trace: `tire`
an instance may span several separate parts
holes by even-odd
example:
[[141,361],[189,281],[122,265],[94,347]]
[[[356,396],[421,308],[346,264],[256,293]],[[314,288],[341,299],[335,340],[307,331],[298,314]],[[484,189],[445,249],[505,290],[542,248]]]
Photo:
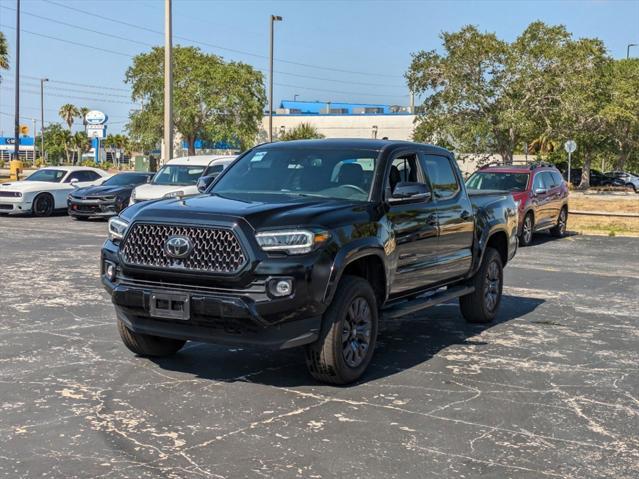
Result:
[[51,216],[54,210],[54,199],[52,195],[48,193],[39,193],[34,199],[32,205],[32,212],[34,216],[39,217],[47,217]]
[[528,212],[525,216],[524,221],[522,225],[522,231],[519,237],[519,245],[523,247],[528,246],[532,243],[532,240],[534,232],[534,217],[532,213]]
[[88,221],[89,219],[89,217],[79,216],[71,215],[74,220],[81,221]]
[[626,186],[626,187],[630,188],[635,192],[633,193],[637,193],[639,192],[638,187],[631,183],[628,183]]
[[461,312],[467,322],[483,324],[491,322],[496,315],[500,305],[503,286],[503,266],[501,257],[497,250],[488,247],[485,252],[481,267],[471,280],[471,285],[475,287],[475,291],[472,293],[459,298]]
[[306,347],[306,362],[310,375],[318,381],[339,385],[349,384],[360,378],[368,366],[373,356],[378,329],[378,310],[376,298],[371,285],[363,278],[352,276],[344,276],[341,280],[332,302],[324,314],[320,338],[314,343]]
[[557,224],[552,228],[550,230],[551,235],[558,238],[564,237],[566,232],[566,228],[568,217],[568,212],[566,207],[562,207],[562,208],[558,217]]
[[150,357],[164,357],[172,355],[181,349],[184,345],[186,341],[143,334],[131,331],[121,320],[117,320],[117,328],[123,343],[132,352],[141,356]]

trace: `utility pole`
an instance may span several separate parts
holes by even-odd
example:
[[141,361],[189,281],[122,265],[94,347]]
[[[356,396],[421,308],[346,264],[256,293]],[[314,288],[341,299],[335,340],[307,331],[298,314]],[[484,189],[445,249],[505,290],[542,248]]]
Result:
[[630,52],[630,48],[638,46],[638,44],[637,44],[632,43],[627,45],[627,57],[625,58],[629,59]]
[[164,155],[163,162],[165,163],[171,160],[173,151],[173,133],[172,110],[172,13],[171,0],[165,0],[165,42],[164,75]]
[[274,52],[274,23],[277,21],[281,21],[284,19],[280,16],[270,15],[270,55],[269,78],[269,129],[268,134],[269,142],[273,142],[273,128],[272,124],[273,108],[273,74]]
[[[46,162],[45,158],[44,141],[44,82],[48,82],[50,80],[47,78],[40,78],[40,87],[41,113],[40,117],[41,121],[40,135],[41,137],[41,159],[44,165]],[[35,136],[35,128],[34,130],[34,138]]]
[[[20,84],[19,86],[20,78],[20,0],[16,0],[16,52],[15,63],[16,67],[15,74],[15,114],[14,137],[15,144],[14,145],[14,160],[19,160],[20,121],[19,120],[20,110],[19,106],[20,94]],[[15,176],[19,176],[18,172]]]
[[413,91],[410,91],[410,104],[409,109],[411,114],[414,114],[415,112],[415,96]]
[[35,166],[36,158],[36,143],[37,133],[36,124],[37,120],[34,118],[32,118],[33,128],[33,136],[34,140],[33,149],[33,166]]

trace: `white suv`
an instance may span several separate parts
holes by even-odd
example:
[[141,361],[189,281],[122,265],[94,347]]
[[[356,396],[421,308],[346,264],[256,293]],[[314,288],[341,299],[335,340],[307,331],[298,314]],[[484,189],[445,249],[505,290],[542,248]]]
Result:
[[620,171],[614,171],[612,172],[605,173],[605,176],[618,179],[624,182],[627,187],[632,187],[635,193],[639,193],[639,176],[635,175],[631,173]]
[[155,175],[149,183],[138,186],[132,191],[130,204],[149,200],[198,195],[197,181],[202,177],[218,174],[234,160],[237,156],[225,156],[201,155],[173,159],[165,164]]

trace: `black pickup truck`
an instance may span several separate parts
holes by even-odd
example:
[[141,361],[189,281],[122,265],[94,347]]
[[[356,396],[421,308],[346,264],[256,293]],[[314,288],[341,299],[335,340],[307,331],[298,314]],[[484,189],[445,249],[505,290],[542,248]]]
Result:
[[189,340],[286,348],[305,346],[308,369],[317,380],[338,384],[353,382],[362,375],[373,356],[380,318],[395,318],[457,298],[466,321],[482,323],[492,321],[500,305],[504,265],[515,255],[517,244],[517,207],[509,193],[495,192],[468,194],[453,155],[447,150],[429,145],[387,140],[309,140],[266,144],[251,149],[237,159],[200,196],[145,202],[131,206],[109,222],[109,238],[104,244],[101,257],[101,278],[115,305],[119,332],[126,347],[142,356],[165,356],[175,353]]

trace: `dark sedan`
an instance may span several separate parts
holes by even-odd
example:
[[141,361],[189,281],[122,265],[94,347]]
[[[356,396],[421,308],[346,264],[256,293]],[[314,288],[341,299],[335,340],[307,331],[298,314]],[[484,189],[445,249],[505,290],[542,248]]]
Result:
[[153,173],[139,172],[128,172],[117,174],[109,178],[100,185],[77,189],[69,194],[67,200],[69,215],[77,219],[86,219],[90,217],[106,217],[115,216],[126,207],[129,203],[131,193],[136,186],[146,183],[153,177]]

